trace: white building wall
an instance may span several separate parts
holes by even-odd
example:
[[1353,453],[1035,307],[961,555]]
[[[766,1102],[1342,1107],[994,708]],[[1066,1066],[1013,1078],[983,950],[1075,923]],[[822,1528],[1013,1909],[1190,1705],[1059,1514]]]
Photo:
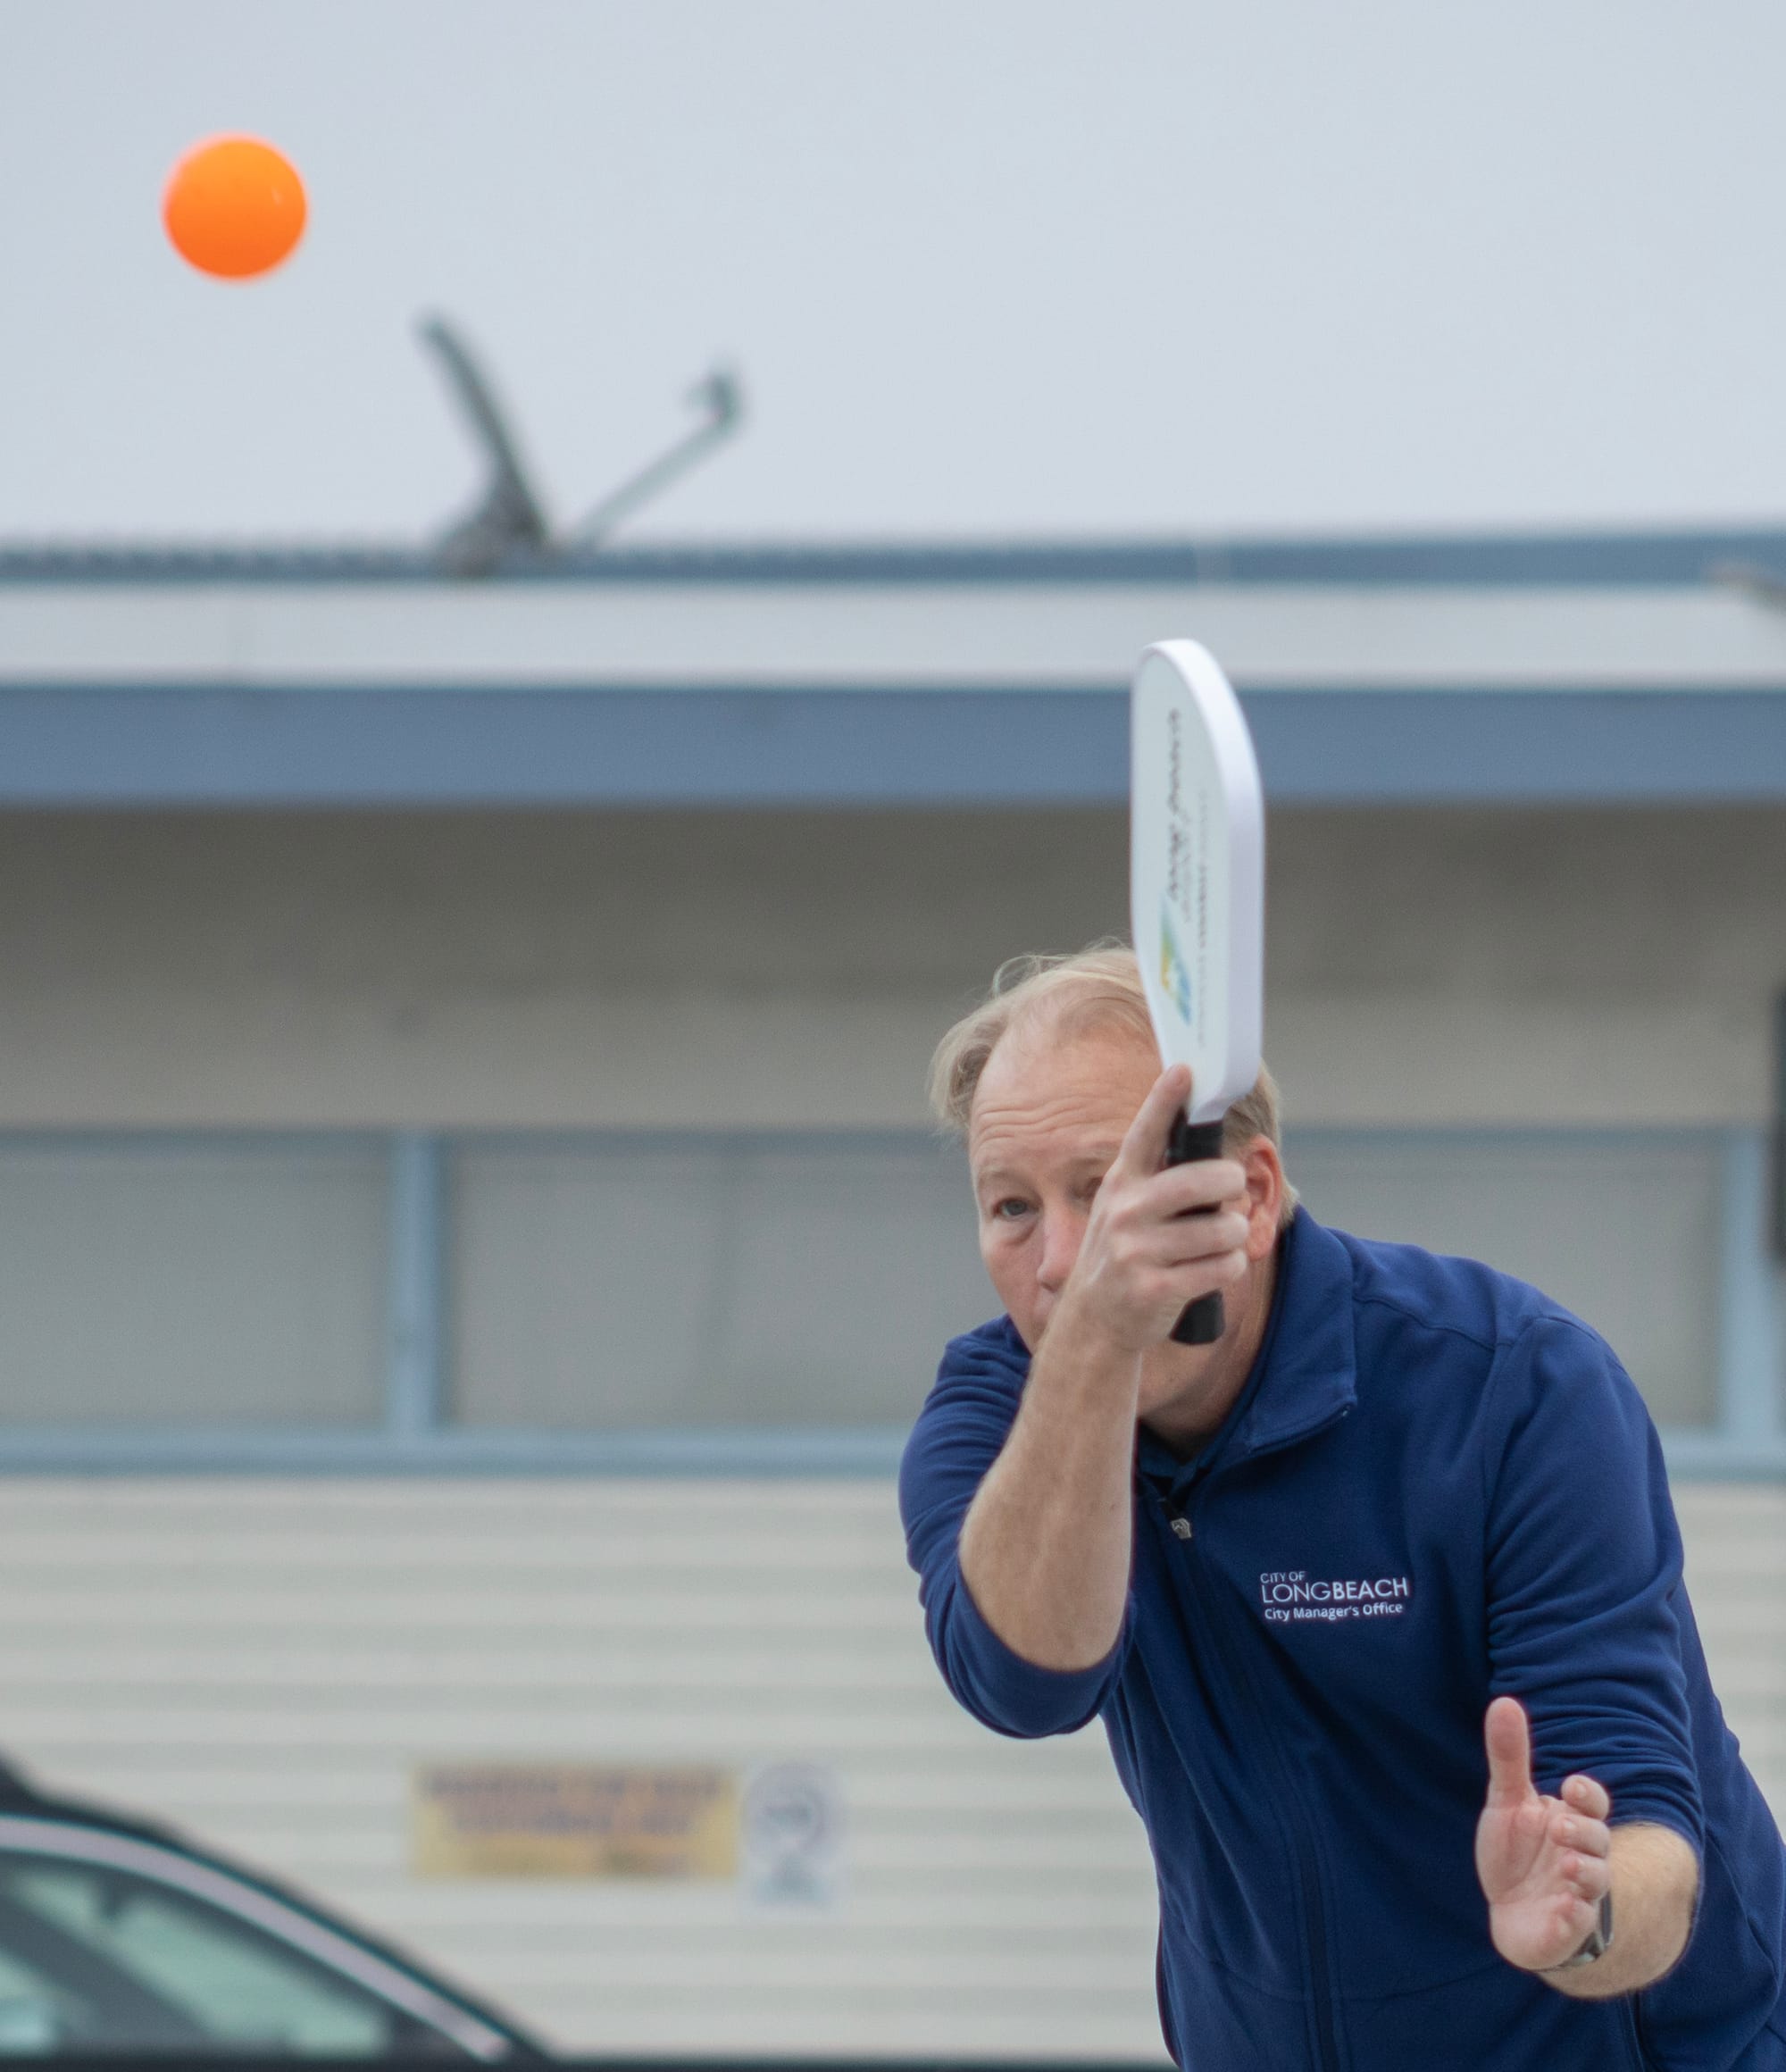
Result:
[[[49,1782],[155,1810],[379,1926],[571,2044],[594,2050],[1161,2058],[1152,2005],[1153,1891],[1140,1827],[1118,1790],[1100,1731],[1039,1745],[1006,1742],[974,1725],[945,1696],[925,1650],[889,1485],[874,1483],[286,1482],[12,1482],[0,1506],[0,1745]],[[726,1885],[416,1880],[407,1870],[405,1788],[417,1760],[468,1757],[614,1760],[814,1759],[838,1766],[848,1805],[847,1877],[836,1913],[809,1919],[751,1917]],[[1786,1491],[1699,1487],[1679,1491],[1693,1592],[1725,1709],[1776,1809],[1786,1804]]]
[[[0,1124],[722,1125],[921,1124],[922,1070],[935,1038],[1006,956],[1125,930],[1125,816],[1118,810],[647,814],[17,814],[0,817]],[[1786,976],[1786,808],[1280,811],[1271,818],[1267,1043],[1295,1117],[1310,1123],[1759,1121],[1768,1109],[1767,1004]]]

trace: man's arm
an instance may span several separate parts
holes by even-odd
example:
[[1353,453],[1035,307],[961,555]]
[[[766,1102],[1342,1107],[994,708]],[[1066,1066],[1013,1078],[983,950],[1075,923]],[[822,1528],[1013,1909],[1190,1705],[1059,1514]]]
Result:
[[1007,1647],[1036,1666],[1068,1671],[1089,1667],[1107,1657],[1122,1631],[1130,1573],[1131,1475],[1139,1368],[1139,1356],[1109,1344],[1090,1321],[1073,1315],[1063,1300],[1034,1362],[1010,1440],[987,1475],[963,1524],[960,1553],[963,1577],[984,1618]]
[[1698,1881],[1698,1864],[1691,1846],[1674,1830],[1652,1823],[1635,1823],[1612,1830],[1609,1857],[1615,1929],[1613,1946],[1593,1963],[1575,1969],[1547,1972],[1544,1981],[1572,1998],[1606,1998],[1640,1990],[1669,1972],[1683,1955],[1691,1928]]
[[[1484,1403],[1490,1423],[1485,1550],[1490,1689],[1516,1694],[1488,1707],[1490,1784],[1477,1851],[1497,1949],[1570,1997],[1599,1998],[1640,1990],[1681,1958],[1692,1928],[1705,1826],[1682,1650],[1682,1553],[1657,1440],[1637,1392],[1602,1341],[1583,1325],[1562,1316],[1540,1316],[1502,1354]],[[1577,1902],[1536,1942],[1484,1852],[1495,1831],[1530,1851],[1576,1857]],[[1592,1931],[1599,1894],[1611,1884],[1613,1944],[1605,1956],[1575,1970],[1557,1971]],[[1540,1797],[1531,1785],[1533,1769],[1556,1796]]]
[[[1672,1828],[1644,1821],[1609,1829],[1610,1799],[1601,1784],[1583,1775],[1566,1779],[1558,1798],[1538,1793],[1531,1780],[1529,1727],[1520,1704],[1501,1697],[1490,1705],[1485,1725],[1490,1783],[1475,1842],[1478,1874],[1490,1906],[1490,1935],[1500,1955],[1568,1996],[1590,1999],[1615,1997],[1652,1984],[1680,1959],[1690,1933],[1698,1878],[1698,1857],[1686,1839]],[[1602,1896],[1611,1891],[1613,1940],[1605,1955],[1575,1968],[1561,1968],[1588,1941],[1598,1923]]]
[[1142,1353],[1166,1340],[1184,1304],[1214,1289],[1231,1285],[1245,1270],[1246,1219],[1231,1210],[1201,1216],[1191,1212],[1243,1194],[1244,1174],[1229,1161],[1208,1161],[1161,1170],[1172,1119],[1189,1094],[1189,1074],[1181,1065],[1160,1075],[1097,1191],[1077,1260],[1042,1336],[1011,1434],[969,1508],[960,1537],[961,1574],[982,1617],[1005,1646],[1036,1667],[1069,1671],[1091,1667],[1109,1654],[1122,1633],[1131,1558],[1131,1480]]

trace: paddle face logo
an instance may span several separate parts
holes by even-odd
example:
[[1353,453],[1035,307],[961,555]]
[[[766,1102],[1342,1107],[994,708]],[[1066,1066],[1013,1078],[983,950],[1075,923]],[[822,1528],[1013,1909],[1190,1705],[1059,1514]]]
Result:
[[1162,903],[1159,980],[1162,989],[1183,1022],[1189,1023],[1191,1020],[1191,987],[1189,973],[1180,950],[1171,921],[1169,906]]
[[1162,994],[1198,1043],[1206,1038],[1199,1023],[1206,1002],[1202,988],[1209,949],[1209,807],[1201,788],[1193,783],[1188,796],[1182,719],[1176,707],[1166,712],[1166,788],[1164,832],[1165,880],[1161,906],[1161,932],[1158,980]]

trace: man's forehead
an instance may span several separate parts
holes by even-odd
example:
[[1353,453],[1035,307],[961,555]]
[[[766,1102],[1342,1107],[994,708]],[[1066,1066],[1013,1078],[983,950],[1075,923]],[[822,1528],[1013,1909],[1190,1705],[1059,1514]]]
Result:
[[1000,1037],[983,1067],[974,1099],[989,1089],[997,1098],[1021,1097],[1027,1089],[1041,1090],[1067,1079],[1092,1078],[1123,1082],[1137,1074],[1156,1075],[1161,1066],[1151,1038],[1110,1020],[1081,1023],[1056,1015],[1038,1015],[1015,1023]]
[[1026,1140],[1069,1135],[1087,1138],[1087,1156],[1094,1156],[1098,1140],[1108,1140],[1112,1157],[1159,1068],[1150,1045],[1131,1032],[1106,1026],[1074,1032],[1013,1030],[995,1048],[981,1077],[970,1112],[968,1139],[974,1163]]

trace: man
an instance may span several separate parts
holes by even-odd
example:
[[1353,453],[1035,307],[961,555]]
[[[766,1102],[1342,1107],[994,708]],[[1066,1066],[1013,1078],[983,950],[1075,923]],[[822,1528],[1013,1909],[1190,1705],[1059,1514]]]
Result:
[[[1538,1291],[1479,1266],[1329,1232],[1297,1206],[1283,1173],[1270,1080],[1229,1115],[1223,1159],[1164,1169],[1168,1126],[1189,1092],[1184,1067],[1161,1072],[1132,955],[1103,950],[1028,966],[944,1040],[932,1083],[940,1111],[966,1133],[984,1260],[1006,1316],[951,1344],[906,1452],[900,1499],[933,1651],[956,1697],[987,1725],[1017,1736],[1071,1732],[1098,1715],[1154,1850],[1161,1901],[1158,1991],[1167,2045],[1189,2072],[1594,2072],[1637,2067],[1786,2072],[1786,1851],[1714,1700],[1681,1576],[1681,1550],[1653,1427],[1609,1348]],[[1227,1327],[1214,1346],[1183,1348],[1168,1335],[1186,1302],[1220,1287]]]

